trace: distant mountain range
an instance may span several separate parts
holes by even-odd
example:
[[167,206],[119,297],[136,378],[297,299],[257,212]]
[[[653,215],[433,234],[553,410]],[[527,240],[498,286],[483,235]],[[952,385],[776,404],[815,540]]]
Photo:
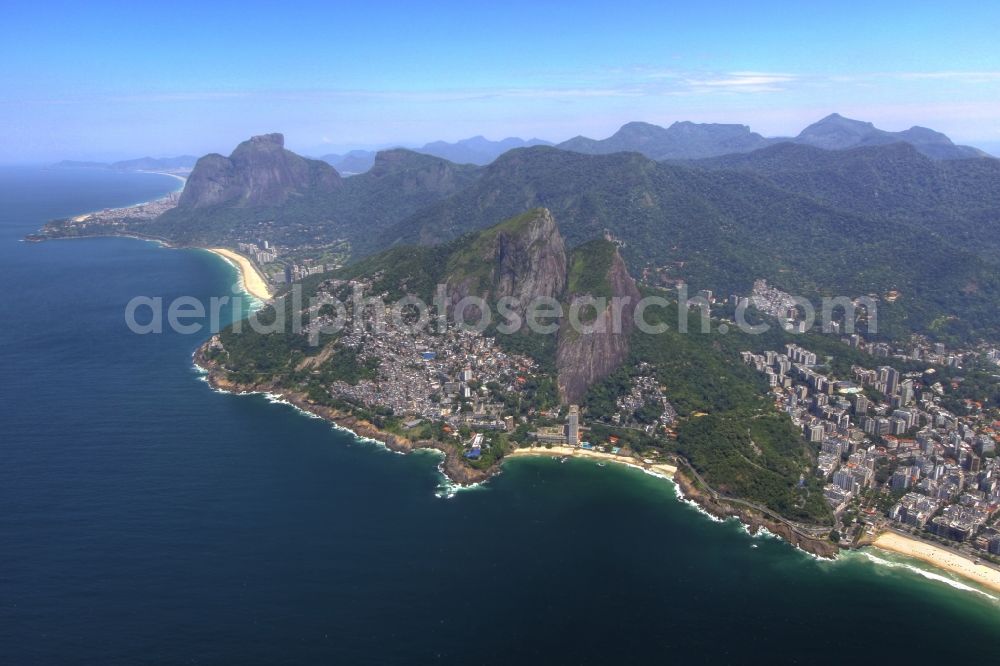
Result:
[[[978,335],[1000,336],[1000,260],[1000,159],[941,159],[942,150],[962,151],[941,136],[915,130],[894,134],[833,115],[805,129],[795,141],[772,142],[740,126],[675,125],[667,129],[632,123],[597,148],[614,152],[592,155],[550,146],[509,149],[487,166],[457,164],[438,157],[402,149],[378,152],[368,172],[344,179],[327,162],[305,159],[284,148],[282,135],[263,135],[241,143],[229,157],[211,154],[198,160],[177,207],[134,232],[202,246],[233,245],[235,239],[262,238],[287,247],[317,247],[340,240],[348,241],[354,260],[403,244],[437,245],[489,227],[532,208],[550,209],[570,250],[604,234],[621,242],[621,255],[634,272],[646,267],[672,280],[725,293],[746,293],[756,279],[764,278],[780,288],[800,294],[879,295],[894,290],[904,295],[880,309],[880,329],[894,339],[914,330],[966,338]],[[663,161],[618,148],[638,145]],[[678,156],[719,151],[727,153],[697,160]],[[847,150],[828,147],[858,143]]]
[[123,171],[166,171],[173,172],[189,170],[193,168],[198,159],[196,156],[184,155],[174,157],[158,158],[146,157],[109,163],[89,161],[81,161],[65,160],[52,165],[56,168],[90,168],[109,169]]
[[[701,159],[750,152],[781,143],[795,143],[833,151],[895,143],[908,143],[928,157],[938,160],[964,159],[990,156],[977,148],[955,144],[945,135],[930,129],[916,126],[902,132],[891,132],[876,128],[872,123],[849,119],[834,113],[807,127],[797,137],[765,137],[753,131],[746,125],[681,122],[676,122],[666,128],[646,122],[631,122],[624,125],[612,136],[600,140],[579,136],[555,145],[560,149],[584,154],[601,155],[619,152],[636,152],[656,161],[676,161]],[[539,139],[524,140],[515,138],[493,141],[478,136],[453,143],[438,141],[412,150],[462,164],[487,165],[504,153],[515,148],[554,145]],[[321,157],[344,175],[363,173],[374,164],[376,151],[355,150],[344,154],[330,154]]]
[[628,123],[607,139],[595,140],[580,136],[559,144],[558,148],[586,154],[608,154],[616,152],[637,152],[655,160],[676,160],[699,159],[737,153],[746,153],[780,143],[796,143],[834,151],[866,146],[907,143],[930,158],[943,160],[987,157],[986,153],[973,147],[956,145],[944,134],[925,128],[916,126],[901,132],[891,132],[878,129],[871,123],[849,119],[834,113],[807,127],[798,136],[790,138],[766,138],[752,131],[746,125],[726,124],[699,124],[688,122],[677,122],[666,128],[642,122]]
[[366,172],[373,166],[377,151],[363,150],[353,150],[345,154],[328,154],[319,158],[336,168],[338,172],[345,176],[358,174]]
[[927,128],[916,126],[900,132],[890,132],[876,128],[872,123],[849,119],[834,113],[804,129],[792,142],[808,145],[829,150],[842,150],[865,146],[882,145],[900,142],[910,144],[923,154],[931,158],[944,160],[986,157],[986,153],[973,147],[956,145],[946,135]]
[[[541,139],[524,140],[513,136],[499,141],[492,141],[482,136],[477,136],[452,143],[441,141],[429,143],[420,148],[413,149],[414,152],[435,156],[457,164],[487,165],[502,154],[512,149],[540,145],[553,145]],[[323,155],[321,159],[329,163],[345,176],[366,172],[374,163],[377,151],[354,150],[342,155],[336,154]]]
[[623,126],[613,135],[607,139],[597,140],[579,136],[557,145],[560,149],[587,154],[609,154],[619,152],[637,152],[655,160],[692,159],[735,153],[749,152],[768,145],[773,141],[751,131],[746,125],[726,124],[698,124],[686,121],[674,123],[668,128],[642,122],[630,122]]
[[[683,122],[675,122],[666,128],[646,122],[629,122],[608,138],[599,140],[578,136],[558,144],[535,138],[527,140],[511,137],[496,141],[477,136],[455,142],[435,141],[409,151],[441,158],[455,164],[486,166],[511,149],[539,146],[554,146],[563,150],[592,155],[601,155],[619,152],[635,152],[657,161],[685,161],[748,153],[781,143],[793,143],[832,151],[905,142],[933,160],[950,160],[990,157],[986,152],[970,146],[956,145],[943,133],[917,126],[900,132],[881,130],[869,122],[853,120],[834,113],[806,127],[796,137],[763,137],[745,125]],[[147,157],[109,163],[65,160],[52,166],[63,168],[97,168],[127,171],[159,171],[182,172],[192,169],[198,158],[189,154],[175,157],[157,158]],[[353,150],[342,154],[328,154],[318,158],[334,167],[341,176],[350,176],[366,172],[374,166],[379,150]]]

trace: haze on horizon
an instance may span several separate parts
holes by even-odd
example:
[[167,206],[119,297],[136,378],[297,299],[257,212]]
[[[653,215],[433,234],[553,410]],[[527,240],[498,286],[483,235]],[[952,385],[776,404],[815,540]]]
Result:
[[253,7],[251,2],[204,5],[184,1],[152,6],[106,2],[78,6],[15,1],[7,4],[0,32],[0,163],[46,162],[61,159],[105,160],[229,151],[248,135],[283,131],[290,149],[309,154],[467,138],[471,135],[536,137],[558,142],[579,134],[604,139],[627,121],[641,120],[666,126],[677,120],[742,123],[767,136],[787,136],[834,111],[896,132],[918,124],[946,133],[956,142],[1000,153],[1000,52],[995,45],[1000,6],[973,2],[924,5],[893,0],[876,7],[854,1],[803,8],[794,2],[716,3],[712,7],[629,1],[606,6],[582,1],[569,8],[552,3],[512,1],[501,7],[456,2],[423,12],[407,3],[383,3],[378,7],[324,3]]

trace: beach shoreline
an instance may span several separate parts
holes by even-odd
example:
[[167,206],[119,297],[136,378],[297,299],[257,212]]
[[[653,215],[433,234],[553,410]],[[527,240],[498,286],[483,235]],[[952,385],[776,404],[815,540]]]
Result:
[[677,471],[677,467],[668,463],[646,463],[632,456],[625,456],[588,449],[566,446],[554,445],[550,447],[538,446],[518,448],[509,452],[504,456],[504,460],[527,457],[561,457],[578,458],[615,463],[647,472],[671,480]]
[[875,548],[917,559],[938,569],[958,576],[1000,594],[1000,570],[983,564],[977,564],[968,557],[925,541],[905,536],[891,531],[887,531],[880,534],[872,544]]
[[240,285],[244,291],[254,297],[266,302],[270,300],[273,295],[266,279],[255,265],[246,257],[234,251],[223,248],[202,248],[220,257],[237,268],[240,278]]

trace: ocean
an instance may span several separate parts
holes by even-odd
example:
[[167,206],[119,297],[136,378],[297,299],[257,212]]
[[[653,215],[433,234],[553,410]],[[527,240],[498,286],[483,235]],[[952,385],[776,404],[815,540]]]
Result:
[[238,396],[213,392],[192,366],[191,355],[205,335],[135,335],[125,326],[124,305],[135,296],[232,296],[234,268],[205,251],[168,249],[131,239],[88,239],[30,244],[18,240],[51,218],[156,198],[178,187],[169,176],[3,166],[0,170],[0,370],[0,664],[257,663],[822,663],[905,659],[920,662],[958,658],[986,664],[1000,656],[1000,600],[985,593],[928,577],[896,556],[856,553],[832,563],[819,561],[769,536],[750,537],[738,523],[712,520],[676,497],[672,484],[631,469],[582,461],[516,460],[482,488],[446,493],[433,454],[396,455],[260,395]]

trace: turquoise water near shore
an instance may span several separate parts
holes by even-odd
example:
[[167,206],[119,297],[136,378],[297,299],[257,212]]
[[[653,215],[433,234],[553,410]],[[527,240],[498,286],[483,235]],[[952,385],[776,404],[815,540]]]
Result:
[[161,175],[0,167],[0,365],[4,376],[0,423],[0,663],[424,663],[778,662],[829,663],[863,655],[866,660],[997,659],[1000,601],[853,554],[834,563],[818,561],[771,537],[750,537],[737,522],[715,523],[676,497],[671,484],[634,470],[582,461],[516,460],[486,486],[443,499],[434,455],[395,455],[263,397],[214,393],[193,369],[190,356],[204,336],[131,334],[124,323],[124,306],[133,296],[232,296],[233,268],[205,252],[163,249],[152,243],[125,239],[91,239],[33,244],[18,242],[47,219],[145,200],[175,189],[177,182]]

